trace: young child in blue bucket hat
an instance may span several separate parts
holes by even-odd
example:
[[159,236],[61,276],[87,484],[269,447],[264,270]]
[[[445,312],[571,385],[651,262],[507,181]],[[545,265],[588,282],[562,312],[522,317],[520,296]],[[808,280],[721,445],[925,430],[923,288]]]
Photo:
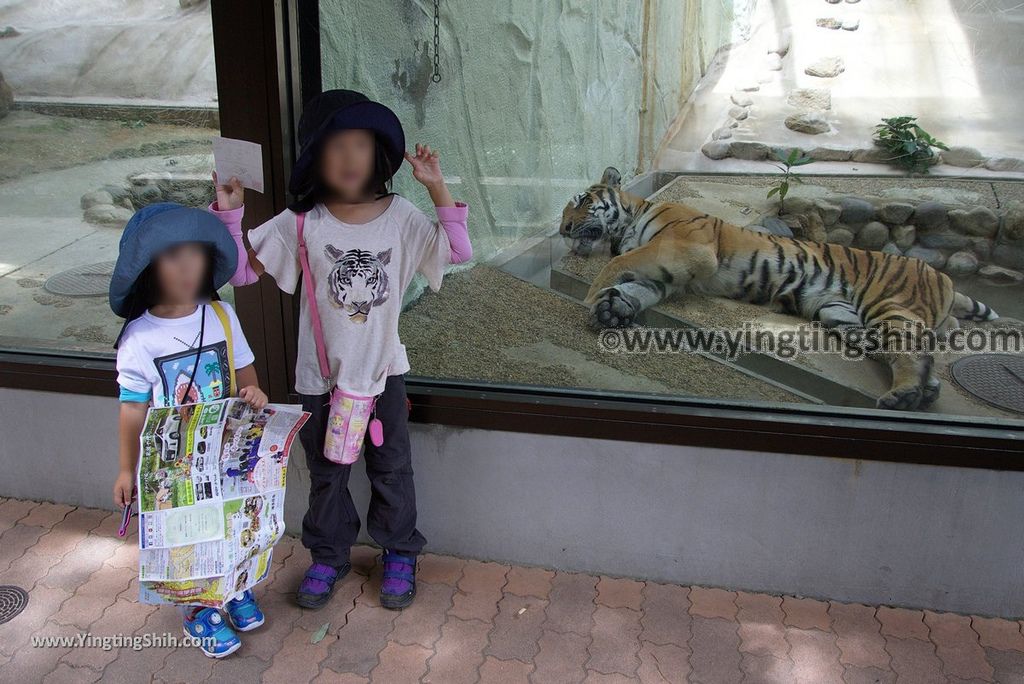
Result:
[[[373,401],[373,417],[362,445],[372,492],[367,517],[368,534],[383,548],[380,602],[385,608],[402,609],[414,601],[417,557],[427,541],[418,529],[404,374],[411,368],[397,329],[403,294],[418,272],[437,291],[447,265],[470,260],[472,253],[467,230],[467,206],[452,199],[441,172],[438,152],[418,143],[409,154],[400,120],[389,108],[351,90],[331,90],[318,95],[305,105],[299,124],[300,151],[291,176],[289,189],[298,199],[290,208],[247,234],[253,250],[244,249],[241,227],[243,191],[236,178],[217,188],[217,203],[210,209],[223,220],[238,243],[239,269],[231,283],[237,286],[255,282],[263,272],[270,274],[282,290],[291,295],[302,276],[295,388],[311,417],[300,432],[310,474],[309,506],[303,521],[302,540],[312,560],[296,594],[298,604],[309,609],[326,605],[336,585],[350,570],[350,550],[357,539],[361,521],[348,489],[351,461],[336,458],[330,446],[339,425],[350,425],[339,409],[348,395]],[[391,192],[391,178],[407,160],[415,179],[425,186],[435,206],[437,221],[430,220],[409,201]],[[356,433],[353,459],[363,437]]]
[[[171,406],[239,396],[257,409],[267,405],[267,396],[260,390],[253,364],[254,358],[232,307],[218,300],[217,290],[226,284],[237,268],[237,248],[221,221],[205,211],[170,203],[158,203],[138,210],[125,227],[108,295],[113,313],[127,319],[116,344],[120,395],[120,471],[114,486],[114,504],[120,508],[130,506],[134,498],[141,435],[149,406]],[[200,647],[207,656],[218,658],[231,654],[242,645],[235,631],[248,631],[263,625],[264,619],[250,589],[226,604],[227,622],[215,608],[182,606],[184,633],[202,639]],[[232,376],[240,387],[230,386]]]

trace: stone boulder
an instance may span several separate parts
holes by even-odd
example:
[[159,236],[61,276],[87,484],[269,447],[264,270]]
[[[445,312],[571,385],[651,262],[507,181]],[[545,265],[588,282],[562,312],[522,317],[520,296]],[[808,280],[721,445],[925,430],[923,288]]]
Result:
[[965,251],[960,251],[951,255],[948,259],[945,265],[945,270],[950,276],[957,277],[965,277],[973,275],[979,269],[979,263],[978,259],[973,253]]
[[733,158],[752,161],[761,161],[766,159],[770,151],[769,147],[763,143],[751,141],[735,141],[730,144],[730,153]]
[[981,267],[978,271],[978,276],[992,284],[999,285],[1024,285],[1024,273],[995,265],[987,265]]
[[115,201],[111,193],[101,189],[84,194],[80,200],[80,205],[83,210],[98,205],[114,205]]
[[825,133],[831,130],[831,125],[822,114],[818,113],[809,112],[790,115],[784,121],[786,127],[793,131],[813,135]]
[[814,210],[803,213],[799,213],[787,214],[781,217],[792,230],[793,236],[798,239],[807,240],[815,242],[826,242],[828,238],[824,224],[820,216]]
[[980,237],[993,237],[997,232],[999,225],[999,218],[992,210],[986,207],[980,206],[970,210],[956,209],[948,212],[948,217],[954,229],[961,234]]
[[946,207],[942,203],[933,201],[927,201],[921,203],[915,208],[911,222],[918,228],[919,232],[926,232],[934,230],[942,230],[948,226],[948,213]]
[[894,225],[905,224],[914,211],[914,206],[908,203],[894,202],[890,202],[881,206],[878,210],[878,216],[880,220],[886,223]]
[[730,153],[730,142],[718,140],[706,143],[701,149],[702,153],[707,157],[713,160],[719,160],[727,158]]
[[124,226],[132,216],[133,212],[123,207],[110,204],[98,204],[90,207],[85,210],[84,215],[85,220],[90,223],[106,225],[117,225]]
[[761,219],[760,225],[766,229],[769,233],[784,237],[794,237],[793,231],[786,222],[777,217],[768,216]]
[[1006,242],[1016,242],[1024,240],[1024,202],[1015,201],[1009,203],[1003,218],[1002,228],[999,234],[999,240]]
[[845,71],[845,65],[843,59],[840,57],[831,56],[822,58],[805,67],[804,73],[812,77],[825,78],[831,78],[837,76]]
[[916,258],[935,268],[941,268],[945,265],[946,259],[942,252],[936,249],[932,249],[917,245],[912,247],[905,252],[905,256],[912,258]]
[[821,88],[805,88],[791,91],[787,97],[787,103],[802,110],[809,111],[822,111],[831,109],[831,94],[830,90]]
[[840,200],[841,213],[840,222],[847,224],[863,224],[873,220],[875,213],[874,206],[866,200],[854,197],[845,197]]
[[844,228],[835,228],[827,232],[827,242],[844,246],[851,246],[854,239],[853,233]]
[[858,247],[870,250],[877,250],[882,248],[890,239],[889,228],[883,223],[874,221],[866,224],[858,233],[854,244]]
[[816,200],[814,203],[815,208],[822,219],[825,226],[832,226],[839,222],[841,214],[841,207],[826,200]]
[[909,249],[916,242],[916,228],[912,225],[895,226],[892,230],[892,238],[897,247],[903,250]]
[[964,168],[971,168],[983,165],[987,158],[976,148],[965,146],[952,146],[948,150],[941,152],[941,156],[942,162],[954,166]]
[[822,147],[816,147],[807,152],[807,155],[816,161],[850,161],[852,157],[852,150],[838,148]]
[[987,159],[984,165],[986,169],[999,172],[1007,172],[1024,173],[1024,160],[1013,158],[1003,157],[1005,158],[993,158]]

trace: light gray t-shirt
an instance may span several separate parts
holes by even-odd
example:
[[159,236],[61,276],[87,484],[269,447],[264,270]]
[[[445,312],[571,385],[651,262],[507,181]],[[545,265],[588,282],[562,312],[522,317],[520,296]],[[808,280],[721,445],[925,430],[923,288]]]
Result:
[[[346,224],[335,217],[320,203],[306,215],[304,231],[317,304],[323,327],[328,359],[335,382],[344,391],[369,397],[383,392],[387,376],[409,371],[408,357],[397,331],[403,293],[417,272],[424,274],[432,290],[438,290],[450,258],[450,243],[442,227],[429,219],[409,201],[396,195],[382,215],[365,224]],[[301,276],[297,245],[296,214],[287,210],[249,233],[249,240],[261,263],[283,291],[293,295]],[[295,391],[313,396],[330,391],[333,387],[321,378],[306,293],[301,296]]]

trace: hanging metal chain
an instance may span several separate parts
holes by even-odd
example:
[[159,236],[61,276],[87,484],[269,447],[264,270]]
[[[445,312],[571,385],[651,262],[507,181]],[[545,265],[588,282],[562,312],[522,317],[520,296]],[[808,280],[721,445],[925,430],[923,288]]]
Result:
[[433,56],[433,73],[431,79],[434,83],[439,83],[442,79],[440,72],[439,42],[440,24],[440,15],[439,4],[440,0],[434,0],[434,19]]

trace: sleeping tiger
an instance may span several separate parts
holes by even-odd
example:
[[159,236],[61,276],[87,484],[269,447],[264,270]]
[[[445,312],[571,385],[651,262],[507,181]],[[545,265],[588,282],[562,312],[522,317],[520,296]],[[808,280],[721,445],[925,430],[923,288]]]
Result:
[[[876,328],[884,339],[900,334],[912,350],[919,332],[908,331],[908,323],[941,333],[958,326],[957,320],[988,321],[998,317],[990,307],[954,290],[952,279],[917,259],[766,234],[740,228],[681,204],[666,202],[651,202],[620,190],[620,172],[609,166],[599,182],[573,198],[564,209],[559,233],[572,241],[572,252],[586,256],[599,241],[608,240],[613,256],[596,277],[585,300],[590,307],[590,325],[595,328],[632,326],[639,313],[674,293],[686,290],[761,304],[770,304],[833,329]],[[914,410],[937,399],[941,383],[932,373],[933,357],[926,353],[877,353],[870,356],[891,366],[891,389],[876,402],[879,408]]]

